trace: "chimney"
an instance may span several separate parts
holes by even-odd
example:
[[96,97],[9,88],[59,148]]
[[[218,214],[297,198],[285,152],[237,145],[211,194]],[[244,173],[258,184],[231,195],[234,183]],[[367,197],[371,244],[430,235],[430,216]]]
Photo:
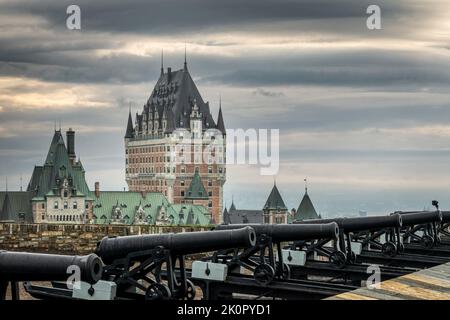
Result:
[[70,127],[69,129],[66,133],[67,141],[67,148],[69,159],[72,166],[73,164],[74,166],[76,157],[75,150],[75,133]]
[[99,182],[95,182],[95,194],[96,198],[99,198],[100,196],[100,184]]

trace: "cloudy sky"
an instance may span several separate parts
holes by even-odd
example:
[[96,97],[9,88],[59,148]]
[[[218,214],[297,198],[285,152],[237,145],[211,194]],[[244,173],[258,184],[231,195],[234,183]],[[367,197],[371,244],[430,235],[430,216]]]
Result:
[[[373,213],[428,207],[432,199],[438,199],[444,208],[450,209],[450,3],[446,0],[406,0],[384,1],[346,0],[212,0],[64,1],[0,1],[0,190],[4,190],[7,176],[10,189],[19,189],[21,174],[26,187],[34,165],[43,163],[52,136],[55,121],[61,120],[63,130],[72,127],[77,131],[76,150],[84,164],[90,186],[100,179],[102,189],[121,190],[125,186],[123,137],[130,102],[134,112],[140,110],[151,92],[159,73],[161,48],[166,66],[182,68],[185,43],[187,47],[189,69],[204,99],[209,101],[215,118],[220,94],[227,128],[280,128],[280,168],[276,181],[288,207],[297,207],[304,191],[304,178],[308,176],[310,196],[322,215],[355,214],[361,209]],[[225,194],[228,207],[233,194],[237,208],[262,208],[275,178],[260,175],[258,166],[229,166]],[[82,29],[74,32],[66,28],[66,9],[71,3],[81,6]],[[368,30],[366,8],[371,4],[379,4],[382,12],[382,30]]]

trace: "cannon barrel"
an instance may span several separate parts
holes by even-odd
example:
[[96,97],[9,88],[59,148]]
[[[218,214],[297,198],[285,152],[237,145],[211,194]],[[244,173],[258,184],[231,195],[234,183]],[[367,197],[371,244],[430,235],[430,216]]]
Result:
[[230,230],[243,227],[248,226],[254,229],[257,236],[264,235],[270,236],[274,241],[294,241],[327,238],[337,238],[338,234],[338,225],[333,222],[332,223],[312,225],[290,224],[250,224],[246,225],[242,224],[230,225],[219,225],[215,227],[215,230]]
[[100,280],[103,272],[103,265],[101,259],[95,254],[91,254],[83,256],[75,256],[37,253],[17,252],[6,251],[0,250],[0,280],[13,281],[60,281],[67,280],[74,271],[70,266],[77,266],[80,271],[81,281],[87,282],[93,284]]
[[429,223],[437,222],[441,222],[443,217],[441,211],[424,211],[420,212],[397,212],[393,214],[400,214],[403,220],[403,226],[410,226]]
[[327,223],[334,222],[338,224],[340,230],[344,232],[357,232],[377,230],[387,228],[402,227],[402,216],[398,214],[387,216],[377,216],[365,217],[343,218],[319,219],[315,219],[300,221],[294,223],[301,224],[312,224]]
[[149,250],[159,247],[170,250],[172,254],[190,254],[221,250],[222,249],[248,247],[254,246],[256,238],[254,230],[250,226],[236,230],[224,230],[219,232],[209,231],[178,233],[158,234],[104,238],[97,244],[96,252],[102,259],[105,263],[109,263],[116,259],[126,257],[129,253],[134,252]]

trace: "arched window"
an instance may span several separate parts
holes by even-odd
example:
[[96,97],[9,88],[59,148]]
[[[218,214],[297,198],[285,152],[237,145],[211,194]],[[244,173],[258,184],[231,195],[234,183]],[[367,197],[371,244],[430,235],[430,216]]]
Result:
[[77,201],[73,201],[73,209],[77,209]]
[[66,201],[64,201],[64,209],[68,209],[68,202]]
[[54,209],[58,209],[59,207],[59,202],[58,201],[54,201]]

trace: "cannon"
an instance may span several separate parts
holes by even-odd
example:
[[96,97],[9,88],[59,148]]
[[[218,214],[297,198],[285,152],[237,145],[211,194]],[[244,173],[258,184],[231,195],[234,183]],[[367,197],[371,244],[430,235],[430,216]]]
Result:
[[[98,290],[103,295],[98,295],[98,299],[132,300],[151,300],[184,299],[191,300],[195,298],[196,288],[190,278],[185,263],[185,255],[197,254],[229,248],[244,248],[255,245],[256,236],[254,230],[248,227],[233,230],[193,232],[142,235],[136,236],[105,237],[97,243],[96,254],[102,259],[105,264],[102,275],[101,286]],[[37,286],[28,286],[27,291],[37,298],[51,298],[55,296],[55,291],[58,298],[73,298],[75,294],[69,294],[64,283],[53,282],[53,288]],[[83,293],[81,299],[95,299]],[[91,293],[88,287],[87,294]]]
[[424,211],[408,212],[404,212],[398,211],[393,213],[393,215],[400,214],[403,220],[403,225],[404,227],[408,227],[418,225],[431,223],[436,222],[441,222],[443,218],[443,215],[441,211]]
[[[305,263],[307,255],[315,255],[315,250],[319,251],[322,245],[336,239],[339,231],[337,223],[331,223],[310,225],[292,224],[243,224],[219,225],[214,228],[214,232],[220,232],[224,230],[234,230],[246,226],[254,229],[256,236],[256,242],[254,246],[239,250],[232,248],[215,252],[212,256],[203,258],[201,262],[194,262],[192,272],[193,280],[203,291],[204,295],[211,299],[217,299],[227,294],[245,294],[285,299],[322,298],[355,289],[357,287],[341,283],[334,283],[317,280],[291,278],[290,266],[301,265]],[[293,242],[309,243],[310,252],[302,251],[295,251],[282,247]],[[222,272],[215,272],[221,276],[211,277],[211,273],[205,274],[205,268],[212,270],[226,270],[226,274]],[[327,251],[323,248],[322,253],[332,255],[332,251]]]
[[[346,254],[345,258],[341,253],[336,259],[342,267],[346,262],[355,263],[356,255],[351,247],[361,243],[361,247],[366,247],[371,246],[379,249],[386,254],[391,255],[395,254],[400,243],[400,238],[399,229],[403,223],[401,214],[394,214],[389,216],[356,217],[352,218],[316,219],[293,222],[300,224],[314,224],[332,222],[338,223],[339,229],[339,246]],[[388,241],[381,243],[379,240],[383,235]]]
[[18,281],[41,281],[66,280],[75,272],[79,272],[80,278],[79,280],[90,284],[94,284],[100,280],[102,275],[103,265],[99,257],[95,254],[91,254],[83,256],[76,256],[49,254],[2,251],[0,251],[0,300],[5,294],[7,285],[10,281],[12,290],[17,290],[16,285]]
[[248,227],[217,232],[210,231],[133,236],[113,237],[105,237],[98,243],[96,252],[107,264],[104,269],[103,278],[112,281],[116,284],[119,298],[155,300],[164,299],[194,299],[196,291],[194,284],[188,278],[185,265],[185,255],[196,254],[228,248],[245,248],[254,245],[256,237],[253,229]]
[[137,252],[141,253],[134,257],[139,257],[139,259],[145,258],[146,254],[141,254],[153,249],[160,248],[170,250],[172,255],[184,255],[218,250],[233,247],[246,247],[253,246],[256,238],[253,229],[249,227],[242,227],[237,230],[224,230],[220,232],[193,232],[173,234],[159,234],[132,236],[114,237],[105,237],[98,243],[96,252],[102,259],[107,264],[117,259],[126,257],[130,254]]
[[[327,223],[306,225],[298,224],[249,224],[255,231],[257,238],[257,242],[255,246],[244,251],[239,254],[233,251],[234,256],[228,256],[229,252],[217,252],[214,261],[221,259],[223,261],[227,260],[228,266],[232,269],[242,267],[252,272],[257,282],[265,285],[276,278],[290,278],[290,268],[288,262],[292,265],[297,261],[297,264],[305,264],[307,254],[306,251],[300,252],[293,252],[288,248],[284,250],[282,246],[282,242],[288,242],[305,244],[306,241],[317,240],[318,243],[313,243],[309,248],[309,254],[315,250],[319,250],[330,259],[336,256],[337,249],[332,250],[322,249],[321,246],[331,240],[337,239],[339,232],[338,225],[334,222]],[[233,225],[217,225],[214,230],[231,230],[237,228],[242,228],[243,224],[237,224]],[[276,247],[278,261],[275,261],[275,256],[273,250],[274,244]],[[264,255],[268,251],[268,258]]]
[[398,211],[393,214],[399,214],[403,217],[402,239],[404,243],[420,243],[425,248],[430,249],[437,244],[440,240],[438,232],[438,227],[442,220],[442,212],[439,210],[435,211],[427,211],[405,212]]
[[398,214],[396,214],[389,216],[383,216],[361,217],[348,218],[320,219],[316,219],[306,220],[293,223],[300,224],[319,224],[335,222],[339,227],[339,229],[345,233],[378,230],[386,228],[393,228],[402,226],[402,216]]
[[247,226],[255,230],[256,236],[265,235],[271,238],[275,242],[307,240],[325,238],[337,238],[339,230],[336,223],[331,222],[329,223],[323,223],[315,225],[305,225],[283,224],[251,224],[245,225],[241,224],[221,225],[216,226],[214,230],[229,230],[238,229]]

